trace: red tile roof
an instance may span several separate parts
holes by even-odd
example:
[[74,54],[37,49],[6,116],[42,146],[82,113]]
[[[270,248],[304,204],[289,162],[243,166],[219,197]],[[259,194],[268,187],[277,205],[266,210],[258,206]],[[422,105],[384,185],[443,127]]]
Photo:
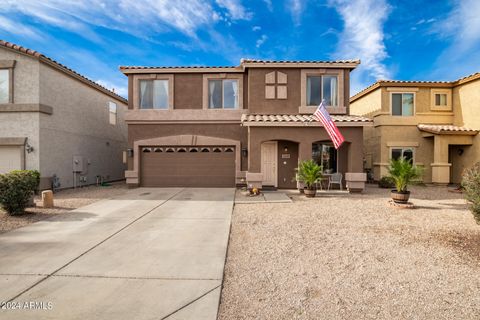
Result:
[[387,86],[390,84],[395,84],[418,85],[428,84],[437,85],[444,85],[447,87],[453,87],[460,84],[477,79],[480,79],[480,72],[477,72],[462,78],[452,81],[424,81],[402,80],[379,80],[367,87],[350,98],[350,102],[351,102],[363,96],[377,88],[381,86]]
[[479,130],[463,127],[451,125],[443,125],[423,124],[422,124],[417,125],[417,126],[419,130],[432,133],[439,134],[469,134],[474,135],[478,134]]
[[121,71],[124,70],[167,70],[176,69],[185,70],[206,69],[211,69],[212,71],[216,69],[237,69],[237,71],[242,71],[246,63],[247,64],[253,64],[257,65],[270,64],[290,64],[294,65],[299,64],[310,64],[313,66],[316,64],[323,64],[332,65],[337,64],[354,65],[358,65],[360,62],[360,60],[334,60],[330,61],[316,60],[269,60],[247,59],[242,58],[239,66],[121,66],[119,67]]
[[[312,115],[292,114],[294,115],[276,114],[243,114],[241,120],[242,123],[251,122],[286,122],[300,123],[316,121]],[[336,122],[361,122],[365,123],[372,122],[372,120],[368,118],[359,116],[347,115],[331,115],[331,118]]]
[[108,89],[103,86],[84,76],[62,64],[48,57],[37,51],[9,42],[0,39],[0,47],[4,47],[27,55],[34,57],[47,64],[67,74],[104,93],[122,102],[127,103],[126,99],[120,96],[113,91]]

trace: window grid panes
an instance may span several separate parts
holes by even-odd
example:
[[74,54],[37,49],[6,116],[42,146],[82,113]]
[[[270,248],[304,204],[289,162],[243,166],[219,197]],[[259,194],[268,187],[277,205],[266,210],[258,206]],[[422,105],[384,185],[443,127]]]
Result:
[[409,148],[392,148],[391,151],[391,159],[396,160],[397,160],[402,157],[403,157],[413,163],[414,159],[413,160],[414,156],[413,148],[407,147]]
[[447,104],[447,94],[435,94],[435,105],[438,106],[446,106]]
[[307,106],[316,106],[320,104],[323,98],[327,106],[338,106],[338,80],[337,76],[307,76],[307,86],[306,90],[307,94]]
[[414,94],[412,93],[392,93],[392,100],[391,98],[392,104],[392,115],[399,116],[411,116],[413,115],[414,105]]
[[9,90],[10,92],[9,83],[9,70],[7,69],[0,69],[0,103],[8,103],[9,101]]
[[169,109],[169,85],[168,80],[140,80],[140,109]]
[[209,98],[209,109],[238,109],[238,80],[230,79],[226,79],[222,80],[208,80]]

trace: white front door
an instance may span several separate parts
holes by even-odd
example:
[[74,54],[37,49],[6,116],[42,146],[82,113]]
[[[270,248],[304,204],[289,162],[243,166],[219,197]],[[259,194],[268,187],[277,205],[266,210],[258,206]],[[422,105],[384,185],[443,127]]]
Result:
[[22,170],[22,150],[20,146],[0,146],[0,174],[7,173],[14,170]]
[[264,185],[273,186],[277,187],[277,141],[267,142],[262,143],[261,148],[261,170],[263,175],[263,179],[262,184]]

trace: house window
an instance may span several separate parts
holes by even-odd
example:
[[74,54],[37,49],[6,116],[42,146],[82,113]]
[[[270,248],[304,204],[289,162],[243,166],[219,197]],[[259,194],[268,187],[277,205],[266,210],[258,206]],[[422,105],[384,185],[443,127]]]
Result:
[[209,109],[238,109],[238,80],[232,79],[216,79],[208,81],[209,99]]
[[414,94],[412,93],[392,93],[391,98],[391,105],[392,115],[397,116],[412,116],[414,111]]
[[7,69],[0,69],[0,103],[9,103],[10,101],[10,96],[9,98],[10,90],[10,78],[9,80],[10,71]]
[[413,148],[409,147],[405,148],[392,148],[391,151],[391,159],[396,160],[401,159],[399,158],[403,157],[408,160],[412,163],[414,162],[414,153]]
[[109,102],[108,106],[109,108],[109,123],[112,125],[116,125],[117,121],[117,107],[116,103],[112,102]]
[[439,106],[442,107],[447,106],[447,94],[445,93],[439,93],[435,94],[435,106]]
[[306,101],[308,106],[316,106],[320,104],[324,98],[327,106],[338,106],[338,80],[337,76],[326,75],[324,76],[307,76]]
[[312,144],[312,158],[316,163],[322,167],[323,172],[328,174],[337,172],[337,151],[334,147],[332,143],[328,142],[316,142]]
[[140,80],[140,109],[169,109],[169,80]]

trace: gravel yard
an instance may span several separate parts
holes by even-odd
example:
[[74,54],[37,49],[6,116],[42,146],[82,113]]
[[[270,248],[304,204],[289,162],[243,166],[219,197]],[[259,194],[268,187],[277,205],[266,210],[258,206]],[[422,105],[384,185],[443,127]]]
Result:
[[41,195],[35,197],[36,207],[27,208],[25,214],[12,216],[8,215],[0,208],[0,233],[1,233],[27,225],[34,222],[46,219],[55,215],[61,214],[80,207],[90,204],[94,202],[121,194],[127,191],[126,183],[120,182],[118,183],[112,183],[111,186],[102,187],[92,186],[74,189],[70,189],[62,190],[54,194],[54,208],[48,209],[42,207]]
[[390,191],[369,186],[365,194],[308,199],[294,194],[292,204],[259,203],[255,204],[236,204],[234,209],[219,319],[480,319],[480,225],[476,225],[461,194],[451,193],[441,187],[412,187],[412,200],[417,209],[398,209],[387,206]]

